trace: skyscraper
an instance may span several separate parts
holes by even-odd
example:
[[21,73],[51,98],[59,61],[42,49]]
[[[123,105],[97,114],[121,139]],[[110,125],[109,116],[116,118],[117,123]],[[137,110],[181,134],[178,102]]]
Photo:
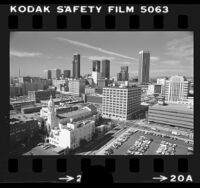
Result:
[[101,62],[98,60],[93,60],[92,71],[99,72],[100,72],[100,66]]
[[103,61],[102,59],[101,73],[102,71],[102,78],[107,78],[109,81],[110,77],[110,60],[108,60],[104,59]]
[[72,65],[73,69],[72,67],[73,71],[73,78],[77,78],[75,79],[80,78],[80,54],[76,54],[78,53],[74,54],[73,55],[73,62],[72,60],[73,67]]
[[129,77],[128,70],[128,66],[121,66],[121,72],[117,74],[117,81],[128,81]]
[[54,79],[60,79],[61,75],[61,70],[59,69],[52,69],[51,72],[51,78]]
[[140,51],[139,54],[139,67],[138,78],[138,82],[142,84],[147,84],[149,81],[149,77],[150,61],[150,52],[148,51]]
[[189,83],[186,79],[185,77],[181,76],[173,76],[168,80],[166,81],[165,92],[165,100],[168,102],[175,102],[182,101],[188,97],[189,89]]
[[51,79],[51,70],[44,70],[44,75],[45,79]]
[[63,71],[64,77],[65,78],[70,78],[71,74],[71,71],[69,70],[65,70]]

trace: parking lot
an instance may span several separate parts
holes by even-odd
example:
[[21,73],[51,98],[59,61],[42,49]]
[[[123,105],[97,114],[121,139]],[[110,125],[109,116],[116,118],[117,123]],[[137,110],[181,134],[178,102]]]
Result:
[[[112,142],[110,145],[97,154],[101,155],[105,155],[103,154],[110,155],[126,155],[130,154],[139,155],[142,153],[142,155],[155,155],[162,154],[161,152],[157,153],[158,148],[160,147],[161,141],[165,141],[167,146],[166,146],[169,151],[169,153],[167,149],[167,152],[163,152],[163,155],[168,155],[172,154],[177,155],[187,155],[188,153],[188,147],[191,147],[183,141],[179,140],[175,140],[168,138],[163,138],[163,137],[150,134],[146,134],[143,132],[138,130],[138,131],[134,133],[129,136],[125,140],[120,143],[119,142],[121,137],[123,141],[123,135],[125,134],[122,135],[117,139]],[[145,142],[140,143],[143,147],[143,149],[141,149],[138,145],[138,150],[136,150],[136,153],[127,152],[135,143],[135,142],[139,140],[139,143],[142,138]],[[174,144],[176,145],[174,149],[169,145]],[[150,142],[147,147],[145,144],[149,142],[147,141],[151,141]],[[109,148],[113,148],[110,151]],[[162,145],[161,150],[163,146]],[[173,152],[170,151],[173,150]],[[143,138],[140,137],[145,137]],[[135,149],[134,147],[133,150]],[[138,152],[139,149],[139,154]]]

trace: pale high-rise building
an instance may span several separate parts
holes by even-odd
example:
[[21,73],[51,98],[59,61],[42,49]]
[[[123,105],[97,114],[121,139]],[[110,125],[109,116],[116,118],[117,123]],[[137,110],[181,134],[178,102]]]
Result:
[[94,83],[97,84],[98,80],[101,79],[101,75],[102,75],[100,72],[94,71],[92,73],[92,78]]
[[165,92],[165,101],[168,102],[173,102],[184,101],[182,100],[187,99],[189,91],[189,83],[184,76],[177,76],[179,75],[170,77],[170,79],[166,81]]

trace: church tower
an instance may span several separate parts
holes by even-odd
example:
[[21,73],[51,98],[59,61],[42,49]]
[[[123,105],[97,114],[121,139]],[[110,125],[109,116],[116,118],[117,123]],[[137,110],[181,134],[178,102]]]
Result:
[[57,127],[57,120],[55,110],[55,106],[54,102],[52,98],[52,96],[50,96],[50,99],[48,103],[48,116],[47,123],[48,129],[54,129],[52,128]]

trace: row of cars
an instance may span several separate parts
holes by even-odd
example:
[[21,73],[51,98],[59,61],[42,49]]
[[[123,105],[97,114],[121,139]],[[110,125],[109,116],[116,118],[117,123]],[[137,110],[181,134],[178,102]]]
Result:
[[46,150],[52,146],[48,143],[38,143],[37,146],[39,146],[43,148],[45,150]]
[[150,135],[159,136],[163,138],[168,138],[172,140],[176,140],[178,139],[174,136],[171,136],[166,134],[160,133],[149,131],[144,131],[144,132],[145,135],[149,134]]
[[175,155],[175,149],[177,145],[175,144],[170,143],[166,141],[162,140],[159,147],[156,152],[158,155]]
[[135,141],[134,145],[130,147],[127,151],[127,154],[130,155],[143,155],[144,153],[145,152],[146,152],[149,147],[149,146],[153,140],[151,138],[150,140],[143,136],[139,136],[141,137],[139,139]]
[[104,153],[106,155],[110,155],[114,153],[114,149],[118,149],[122,144],[128,140],[131,135],[137,132],[137,130],[130,130],[128,131],[119,138],[118,137],[117,141],[114,142],[112,146],[106,149]]

